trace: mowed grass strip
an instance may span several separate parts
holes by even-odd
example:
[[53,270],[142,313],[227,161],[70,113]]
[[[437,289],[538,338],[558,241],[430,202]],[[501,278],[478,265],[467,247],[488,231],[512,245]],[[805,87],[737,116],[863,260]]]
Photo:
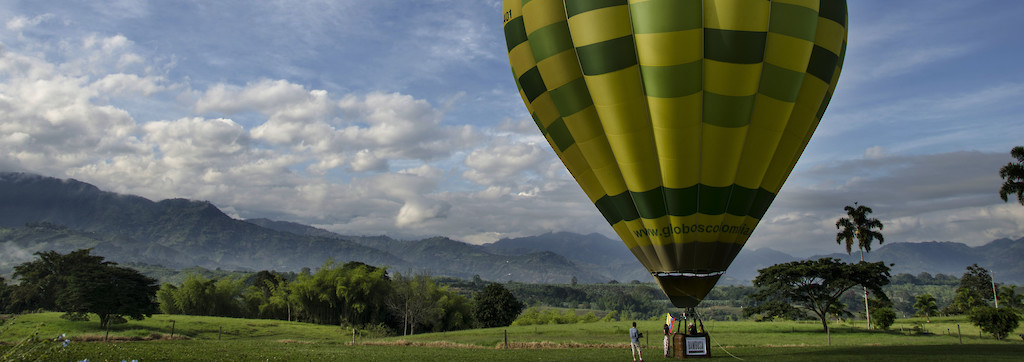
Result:
[[[126,323],[110,325],[109,337],[121,339],[162,339],[153,337],[157,335],[170,337],[172,330],[175,338],[210,340],[230,340],[243,339],[267,341],[275,341],[284,339],[313,342],[320,341],[351,341],[352,330],[339,327],[287,321],[215,317],[176,315],[155,315],[140,321],[130,320]],[[98,319],[93,315],[91,321],[70,321],[59,318],[62,313],[48,312],[19,315],[0,327],[8,330],[0,336],[0,342],[14,342],[31,333],[41,324],[40,335],[46,336],[66,334],[73,339],[106,335],[106,330],[100,329]]]
[[[104,335],[97,322],[72,322],[59,319],[59,313],[40,313],[20,316],[0,327],[1,355],[17,341],[36,330],[40,336],[51,338],[64,333],[74,341],[68,348],[57,348],[51,357],[57,360],[221,360],[225,361],[276,360],[294,361],[303,360],[404,360],[443,361],[481,359],[505,361],[532,360],[624,360],[629,357],[627,332],[630,321],[556,325],[518,326],[379,338],[369,338],[358,332],[353,346],[351,329],[283,321],[165,315],[113,326],[109,334],[120,342],[91,342]],[[832,324],[831,347],[820,323],[783,321],[775,322],[707,322],[703,325],[712,334],[712,357],[731,359],[730,354],[746,360],[768,360],[807,361],[860,359],[913,361],[922,360],[1022,360],[1024,344],[1016,334],[1024,332],[1021,327],[1005,341],[998,341],[978,330],[963,318],[932,318],[932,324],[916,319],[899,320],[892,331],[866,331],[861,324]],[[661,321],[637,321],[646,338],[645,360],[661,359]],[[910,334],[910,328],[918,324],[931,334]],[[175,321],[175,335],[188,339],[169,339],[171,320]],[[510,349],[503,349],[507,330]],[[956,334],[957,323],[961,329],[961,336]]]
[[[486,360],[491,361],[555,360],[562,361],[584,360],[591,361],[621,361],[630,359],[629,348],[585,348],[517,349],[430,347],[371,345],[351,345],[332,343],[299,344],[293,343],[274,343],[250,341],[214,341],[186,340],[182,341],[157,341],[114,343],[76,343],[54,355],[54,360],[81,360],[87,358],[91,361],[152,360],[192,361],[199,360],[236,361],[270,360],[275,361],[381,361],[389,360],[438,361]],[[742,359],[757,361],[813,361],[836,360],[921,361],[950,360],[965,361],[1020,361],[1024,346],[1007,344],[967,344],[963,345],[949,345],[806,347],[736,347],[712,350],[712,358],[733,360],[725,351]],[[660,347],[645,349],[645,360],[662,360]]]

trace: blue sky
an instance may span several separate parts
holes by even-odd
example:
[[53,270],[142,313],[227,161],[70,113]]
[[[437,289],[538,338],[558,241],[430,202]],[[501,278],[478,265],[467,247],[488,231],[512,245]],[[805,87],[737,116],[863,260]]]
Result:
[[[155,200],[177,197],[211,201],[236,218],[263,217],[305,223],[345,234],[411,238],[440,235],[475,243],[556,231],[614,234],[554,156],[527,115],[510,73],[501,27],[500,2],[475,0],[397,1],[17,1],[0,3],[0,171],[21,171],[88,182],[110,191],[136,194]],[[998,168],[1010,161],[1009,149],[1024,142],[1024,77],[1023,2],[1009,0],[960,2],[851,0],[847,61],[833,101],[796,169],[746,247],[771,248],[799,255],[836,251],[834,221],[855,201],[871,206],[885,225],[886,242],[954,241],[977,245],[1001,237],[1024,238],[1024,207],[998,199]]]

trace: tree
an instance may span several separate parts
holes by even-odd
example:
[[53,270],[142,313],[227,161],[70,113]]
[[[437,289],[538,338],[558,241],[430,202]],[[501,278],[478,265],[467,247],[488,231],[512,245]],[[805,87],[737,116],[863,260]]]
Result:
[[65,254],[60,254],[55,251],[35,252],[38,259],[20,264],[15,266],[13,276],[21,281],[12,293],[10,308],[12,312],[39,309],[59,311],[64,311],[57,306],[59,294],[68,286],[71,277],[77,270],[90,268],[105,264],[103,257],[91,255],[91,249],[82,249]]
[[958,289],[967,289],[975,298],[990,302],[993,298],[992,282],[993,282],[991,275],[988,270],[975,264],[967,267],[965,272],[960,279],[960,284]]
[[288,305],[298,306],[306,318],[320,324],[376,324],[386,321],[385,301],[391,294],[391,284],[385,268],[379,268],[356,262],[341,264],[329,259],[314,274],[302,273],[289,285],[290,293],[287,293]]
[[245,315],[249,317],[259,318],[280,319],[290,320],[290,309],[287,300],[287,284],[281,275],[275,272],[265,270],[261,270],[248,279],[252,280],[251,284],[245,290],[242,297],[244,301],[246,309]]
[[1004,306],[1021,311],[1024,307],[1024,295],[1018,294],[1016,292],[1016,286],[1011,285],[1009,286],[1000,286],[998,293],[998,298]]
[[11,288],[7,285],[5,279],[0,275],[0,313],[3,313],[10,303],[10,292]]
[[859,205],[856,201],[853,206],[847,206],[843,208],[847,212],[847,216],[839,219],[836,223],[836,227],[839,231],[836,236],[836,243],[842,245],[844,241],[848,254],[852,254],[852,248],[853,242],[856,238],[858,248],[861,252],[861,261],[864,261],[863,253],[871,251],[871,244],[874,240],[878,240],[879,244],[884,243],[884,237],[880,232],[884,227],[881,221],[875,218],[869,218],[867,215],[873,213],[872,209],[863,205]]
[[37,252],[38,259],[15,266],[15,276],[22,280],[17,289],[19,308],[41,308],[81,315],[95,312],[100,318],[101,327],[107,327],[109,320],[124,316],[139,319],[150,316],[157,311],[155,296],[158,288],[155,280],[129,268],[120,267],[115,263],[103,260],[102,256],[91,255],[91,249],[81,249],[63,255],[54,251]]
[[386,300],[392,292],[392,284],[385,268],[380,268],[359,262],[349,262],[342,266],[342,272],[335,281],[335,288],[337,296],[343,301],[342,318],[347,322],[354,325],[374,324],[385,321],[387,317]]
[[982,306],[971,309],[970,316],[971,321],[983,331],[990,333],[997,339],[1003,339],[1018,326],[1020,318],[1014,310],[1007,308],[996,308],[988,306]]
[[992,277],[988,270],[975,264],[966,268],[967,272],[963,274],[960,280],[960,284],[957,290],[965,290],[976,300],[980,303],[986,303],[994,299],[993,281]]
[[942,314],[948,315],[959,314],[964,314],[976,307],[985,305],[985,303],[977,298],[975,298],[969,290],[958,288],[954,298],[946,307],[942,309]]
[[496,283],[491,283],[474,296],[475,307],[474,314],[478,322],[484,327],[497,327],[510,325],[516,318],[522,310],[524,306],[514,295],[500,284]]
[[98,315],[101,328],[106,328],[109,322],[127,317],[137,320],[141,320],[157,312],[158,308],[155,298],[158,288],[157,281],[131,269],[108,264],[79,271],[71,276],[71,283],[62,295],[60,302],[63,309],[70,313],[94,313]]
[[841,295],[853,287],[860,285],[870,290],[883,300],[888,300],[881,288],[889,283],[890,269],[883,262],[848,264],[833,258],[823,258],[818,260],[798,261],[775,265],[759,270],[759,274],[754,280],[754,286],[759,289],[749,297],[758,305],[744,310],[746,316],[761,314],[763,319],[775,316],[786,317],[797,312],[811,312],[820,319],[824,329],[828,331],[827,318],[834,311]]
[[411,279],[397,273],[392,283],[394,292],[386,302],[388,307],[401,318],[403,327],[403,335],[415,334],[416,325],[433,326],[438,319],[442,318],[444,314],[435,296],[437,287],[431,278],[425,275],[417,275]]
[[236,278],[208,279],[198,274],[188,274],[179,288],[168,283],[163,284],[157,292],[157,298],[160,302],[160,308],[164,313],[173,314],[212,316],[239,317],[244,315],[242,296],[244,281]]
[[922,294],[915,297],[916,301],[913,307],[917,311],[915,315],[920,316],[925,316],[928,323],[930,323],[930,316],[936,314],[938,310],[935,298],[929,294]]
[[474,321],[472,301],[458,293],[451,291],[446,288],[439,288],[439,295],[438,306],[444,312],[438,324],[434,325],[433,330],[436,332],[457,330],[473,328]]
[[252,284],[245,291],[243,295],[245,302],[248,316],[258,318],[279,319],[292,321],[292,306],[288,298],[289,292],[288,284],[284,278],[279,273],[264,270],[259,272],[252,277]]
[[291,292],[288,298],[292,304],[299,306],[305,320],[320,324],[338,325],[340,321],[340,309],[343,302],[338,296],[334,285],[342,269],[332,260],[328,260],[314,273],[301,273],[290,285]]
[[894,322],[896,318],[896,314],[892,307],[881,307],[872,310],[874,320],[877,327],[883,330],[888,330]]
[[[858,205],[856,201],[853,206],[847,206],[843,208],[847,213],[847,217],[843,217],[836,221],[836,227],[839,231],[836,236],[836,240],[837,244],[841,244],[845,241],[846,250],[848,254],[852,254],[852,248],[853,240],[856,239],[860,255],[861,262],[864,262],[864,253],[870,252],[872,242],[877,239],[880,246],[884,242],[884,238],[880,231],[884,228],[882,222],[875,218],[869,218],[868,214],[873,213],[872,209],[863,205]],[[865,312],[868,328],[872,327],[870,309],[868,303],[868,295],[866,287],[864,290]]]
[[1016,146],[1011,150],[1010,154],[1017,162],[1010,162],[1001,168],[999,172],[1000,176],[1004,181],[999,191],[999,196],[1004,202],[1008,202],[1008,195],[1016,194],[1019,203],[1024,205],[1024,146]]

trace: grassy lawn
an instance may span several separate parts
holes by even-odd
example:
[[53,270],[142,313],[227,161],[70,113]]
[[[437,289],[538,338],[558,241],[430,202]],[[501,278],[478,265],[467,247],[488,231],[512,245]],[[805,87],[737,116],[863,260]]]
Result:
[[[103,333],[97,321],[73,322],[58,319],[59,313],[39,313],[20,316],[0,327],[0,356],[13,351],[7,358],[17,360],[19,356],[31,359],[109,361],[134,360],[374,360],[457,361],[466,360],[585,360],[596,361],[629,359],[627,330],[630,322],[606,322],[566,325],[521,326],[425,334],[403,337],[375,338],[359,333],[353,346],[351,329],[291,322],[226,318],[160,315],[111,327],[110,336],[119,342],[102,342]],[[898,320],[892,331],[865,331],[862,325],[837,324],[832,326],[832,345],[828,346],[820,324],[805,322],[709,322],[704,325],[712,336],[712,357],[731,360],[730,354],[745,360],[772,360],[803,361],[867,359],[874,360],[979,360],[1022,360],[1024,344],[1016,334],[1024,332],[1021,327],[1002,342],[984,334],[979,338],[978,329],[962,318],[933,318],[931,324],[913,319]],[[660,322],[638,321],[638,328],[650,337],[645,360],[662,360]],[[34,332],[47,339],[64,333],[74,341],[67,347],[51,342],[17,346],[18,342]],[[910,328],[917,322],[931,334],[910,334]],[[506,329],[512,349],[502,349]],[[175,336],[184,339],[168,339],[173,319]],[[963,345],[957,335],[957,323],[961,330]],[[27,356],[18,354],[34,348]],[[124,339],[153,339],[129,341]]]

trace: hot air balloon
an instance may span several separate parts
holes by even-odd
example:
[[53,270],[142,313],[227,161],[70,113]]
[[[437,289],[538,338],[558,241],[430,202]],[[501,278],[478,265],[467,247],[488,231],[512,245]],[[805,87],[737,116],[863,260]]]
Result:
[[676,307],[693,308],[707,295],[749,238],[800,157],[833,94],[843,60],[847,31],[846,0],[503,0],[503,24],[511,68],[524,103],[542,133],[579,185],[636,258],[647,268]]

